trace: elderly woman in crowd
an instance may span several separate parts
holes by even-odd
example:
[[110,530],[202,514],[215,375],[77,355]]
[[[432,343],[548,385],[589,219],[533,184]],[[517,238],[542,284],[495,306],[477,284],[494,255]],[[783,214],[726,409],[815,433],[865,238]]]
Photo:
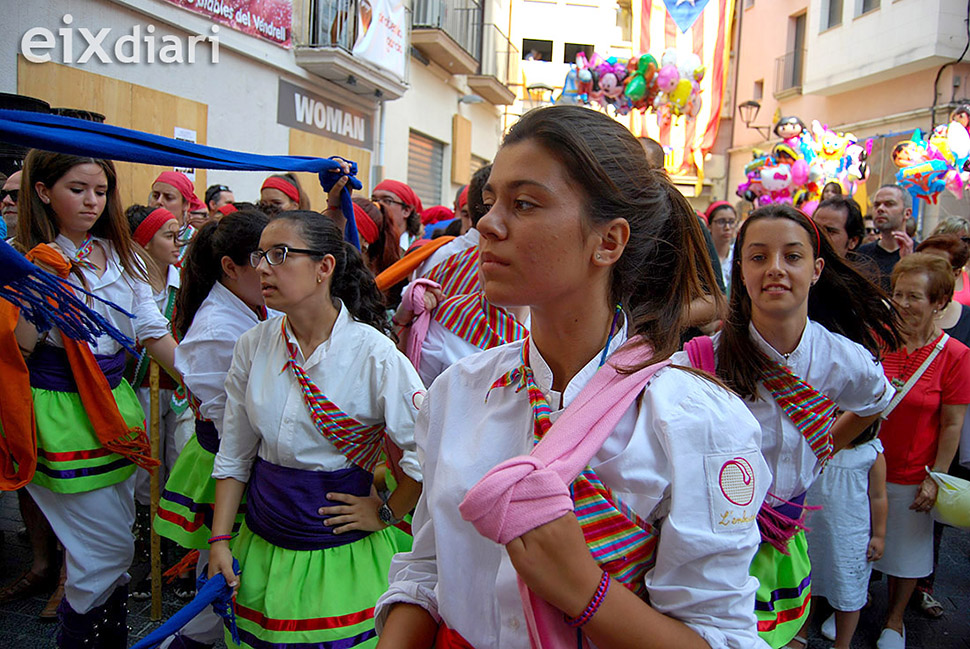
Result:
[[903,613],[919,579],[933,571],[933,522],[929,514],[937,496],[937,485],[926,473],[925,467],[944,472],[949,468],[955,454],[970,395],[970,349],[940,330],[938,316],[951,302],[954,286],[954,274],[950,263],[935,255],[914,252],[901,260],[892,272],[892,297],[902,318],[904,346],[885,355],[883,365],[886,375],[896,387],[898,404],[883,423],[880,437],[885,449],[889,506],[885,554],[875,567],[889,576],[889,613],[877,646],[881,649],[902,649],[906,646]]

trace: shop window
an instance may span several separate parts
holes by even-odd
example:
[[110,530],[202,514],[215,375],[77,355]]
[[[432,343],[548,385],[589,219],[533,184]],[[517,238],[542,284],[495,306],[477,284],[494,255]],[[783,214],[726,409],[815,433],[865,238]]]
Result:
[[553,41],[549,40],[533,39],[523,39],[522,44],[522,54],[523,60],[538,61],[552,61]]
[[585,53],[588,60],[594,54],[594,46],[589,44],[564,43],[564,57],[563,62],[568,64],[576,62],[576,56],[581,52]]
[[428,207],[441,204],[441,193],[444,156],[444,144],[412,130],[409,136],[409,144],[407,182],[418,195],[424,205]]

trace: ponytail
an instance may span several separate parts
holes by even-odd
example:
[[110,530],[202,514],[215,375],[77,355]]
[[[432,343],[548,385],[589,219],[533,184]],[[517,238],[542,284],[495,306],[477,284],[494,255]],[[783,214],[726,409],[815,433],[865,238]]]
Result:
[[266,215],[254,209],[241,209],[218,220],[206,223],[193,237],[182,263],[181,287],[178,293],[175,316],[173,320],[174,330],[180,340],[185,336],[198,310],[214,286],[223,277],[222,258],[229,257],[236,265],[248,265],[250,253],[258,248],[260,236],[268,221]]

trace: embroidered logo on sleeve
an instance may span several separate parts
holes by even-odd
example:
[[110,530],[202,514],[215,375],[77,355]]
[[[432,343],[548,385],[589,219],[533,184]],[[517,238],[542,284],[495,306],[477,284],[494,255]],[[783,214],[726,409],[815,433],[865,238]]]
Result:
[[412,394],[412,403],[415,409],[419,411],[425,401],[427,392],[423,390],[419,390]]
[[758,509],[754,504],[756,492],[756,478],[752,463],[757,450],[746,454],[705,456],[705,470],[711,506],[711,524],[715,532],[733,531],[748,528],[755,524]]

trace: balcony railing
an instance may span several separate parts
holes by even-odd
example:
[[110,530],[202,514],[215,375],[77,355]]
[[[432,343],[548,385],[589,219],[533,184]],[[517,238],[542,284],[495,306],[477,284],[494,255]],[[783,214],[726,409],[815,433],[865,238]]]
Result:
[[495,24],[485,24],[482,33],[482,55],[480,60],[481,74],[494,76],[504,85],[508,84],[513,72],[512,67],[519,61],[519,50],[513,45],[505,34]]
[[460,47],[477,60],[481,59],[483,11],[480,3],[473,0],[415,0],[413,7],[412,28],[417,29],[425,28],[440,29],[447,33]]
[[805,56],[806,49],[801,50],[794,50],[776,58],[775,96],[781,94],[785,95],[797,93],[802,87]]
[[309,45],[315,47],[337,47],[350,52],[356,40],[357,22],[356,18],[358,12],[359,0],[316,0],[311,4],[310,29],[310,40]]

